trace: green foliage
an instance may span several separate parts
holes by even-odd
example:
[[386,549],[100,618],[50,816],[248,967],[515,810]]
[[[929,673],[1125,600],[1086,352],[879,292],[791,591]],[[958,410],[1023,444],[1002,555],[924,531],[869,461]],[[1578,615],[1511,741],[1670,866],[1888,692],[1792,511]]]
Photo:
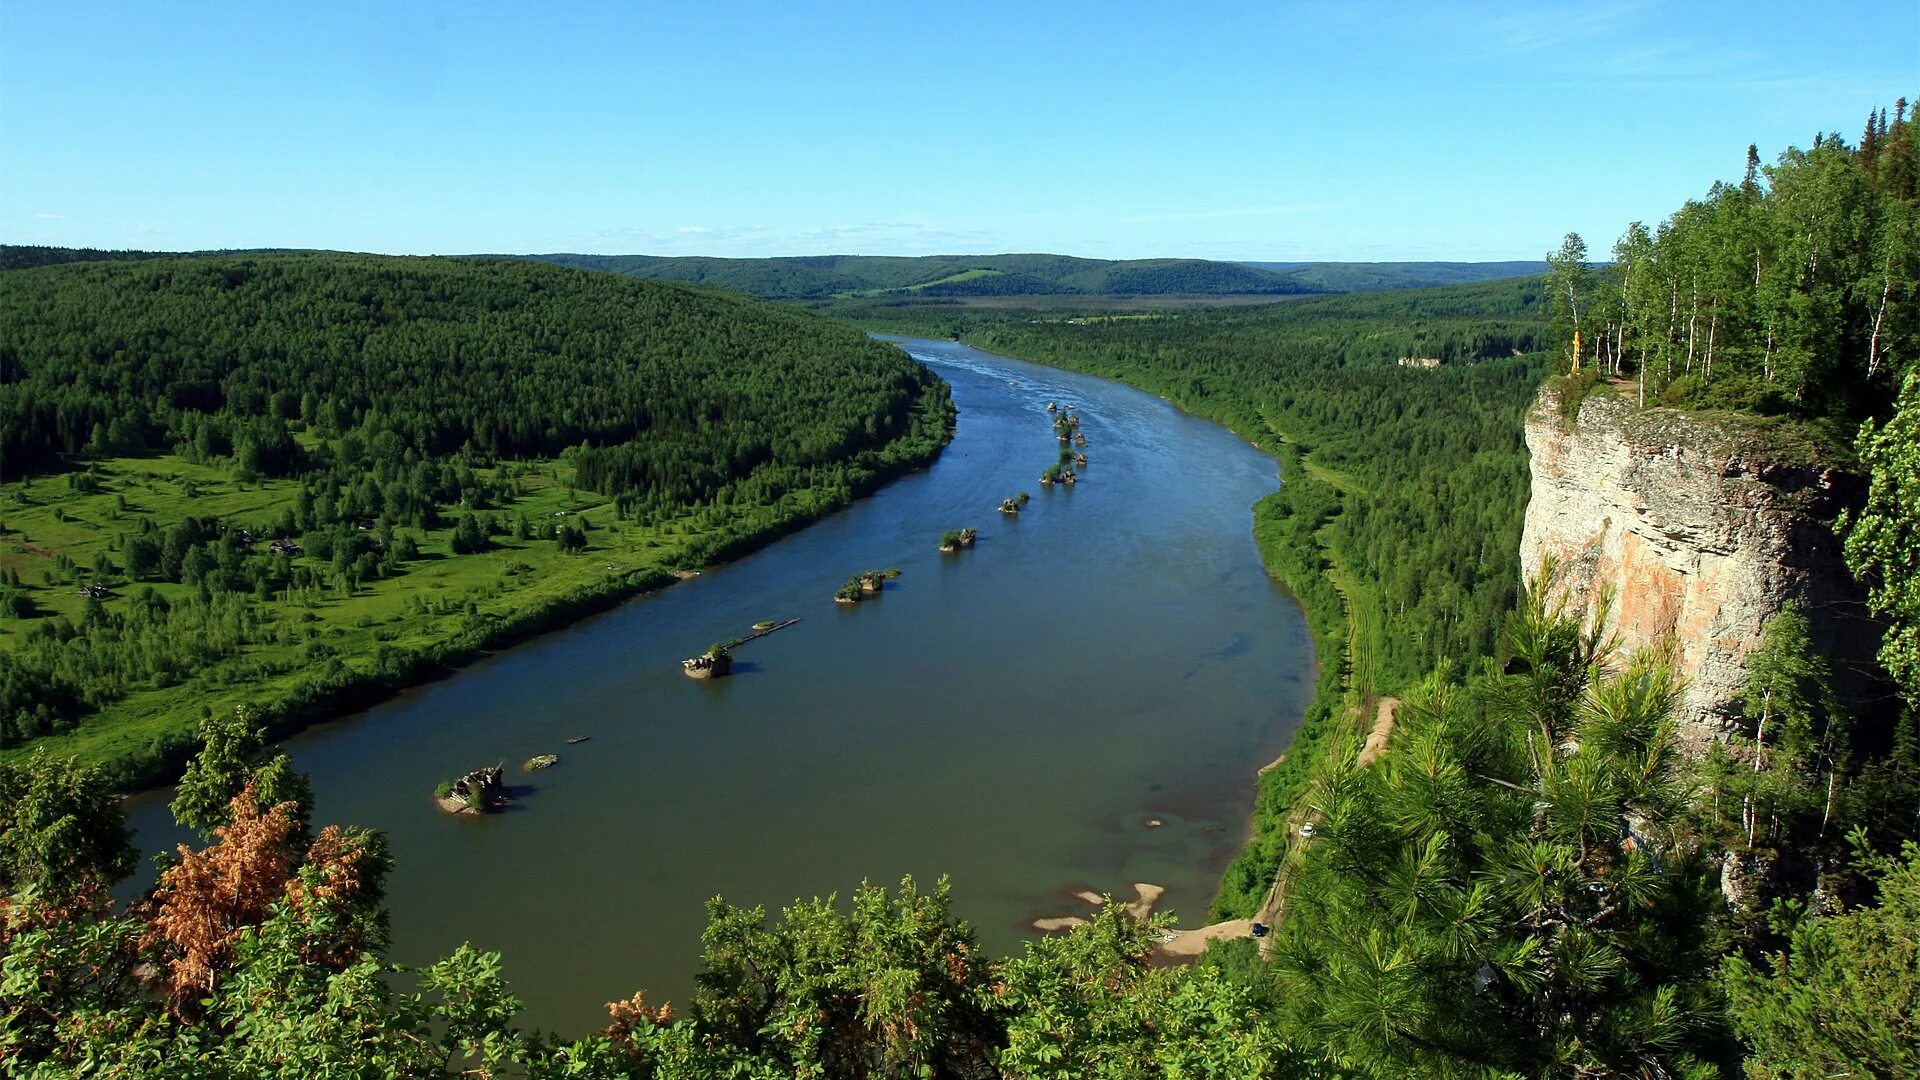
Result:
[[1572,285],[1587,360],[1613,376],[1632,376],[1644,402],[1806,416],[1879,416],[1920,351],[1920,122],[1901,108],[1889,125],[1884,111],[1874,115],[1858,146],[1850,147],[1836,135],[1821,135],[1810,150],[1791,148],[1764,170],[1750,147],[1747,173],[1740,183],[1716,183],[1702,200],[1690,201],[1653,230],[1634,222],[1616,244],[1610,272],[1576,283],[1570,270],[1557,297]]
[[1920,1048],[1913,1037],[1920,1015],[1920,877],[1920,847],[1908,843],[1899,859],[1877,859],[1878,903],[1830,915],[1801,917],[1794,926],[1788,948],[1769,956],[1764,970],[1738,956],[1727,959],[1723,973],[1732,1024],[1750,1047],[1745,1074],[1758,1080],[1864,1075],[1893,1077],[1920,1075]]
[[231,802],[251,781],[255,805],[263,809],[288,801],[296,805],[295,818],[303,824],[310,818],[313,796],[304,774],[294,771],[286,754],[268,756],[264,730],[250,710],[243,707],[226,716],[211,716],[202,723],[197,734],[201,748],[180,779],[170,809],[176,821],[208,837],[231,820]]
[[1862,427],[1857,445],[1860,458],[1870,473],[1867,504],[1844,525],[1847,560],[1855,576],[1868,585],[1870,610],[1888,623],[1880,654],[1881,661],[1915,707],[1920,708],[1920,508],[1920,435],[1920,371],[1908,375],[1892,416],[1881,426],[1870,422]]
[[125,828],[118,795],[104,771],[36,753],[15,762],[0,762],[0,897],[30,890],[52,904],[100,893],[132,872],[137,860],[130,832]]
[[474,516],[470,513],[462,515],[451,537],[450,546],[452,553],[457,555],[474,554],[487,550],[490,545],[485,533]]
[[711,905],[692,1017],[705,1034],[743,1056],[777,1066],[785,1076],[846,1077],[951,1073],[964,1058],[977,1058],[1002,1038],[988,986],[993,973],[965,924],[953,921],[947,884],[925,894],[908,878],[893,896],[878,886],[862,885],[845,912],[830,899],[798,903],[785,911],[780,925],[767,926],[763,909],[734,909],[716,900]]
[[1123,905],[1108,903],[1090,923],[1064,936],[1042,938],[1005,965],[999,1003],[1007,1012],[1006,1048],[997,1061],[1004,1075],[1041,1078],[1179,1076],[1218,1077],[1266,1077],[1297,1072],[1304,1056],[1293,1051],[1271,1017],[1263,1014],[1249,990],[1209,968],[1195,972],[1151,968],[1147,958],[1160,925],[1143,925],[1127,914]]
[[[279,439],[289,417],[352,438],[334,449],[345,464],[403,464],[407,451],[431,459],[462,450],[497,456],[549,456],[576,445],[623,448],[622,469],[669,502],[707,495],[765,465],[796,470],[825,465],[896,438],[934,377],[892,349],[784,309],[613,276],[585,274],[529,263],[313,255],[64,265],[11,273],[0,301],[0,365],[9,392],[0,399],[0,449],[12,469],[84,452],[93,427],[123,422],[132,447],[176,445],[209,456],[229,456],[267,431]],[[269,455],[273,472],[291,467],[288,451]],[[304,397],[289,400],[282,386],[302,386]],[[595,476],[581,484],[611,494]],[[746,342],[752,363],[737,362]],[[76,397],[75,384],[99,388]]]
[[1326,1047],[1333,1062],[1366,1075],[1705,1075],[1715,1042],[1705,926],[1714,901],[1698,851],[1673,830],[1686,803],[1686,777],[1668,719],[1678,688],[1653,653],[1616,669],[1602,641],[1535,597],[1512,621],[1507,670],[1460,684],[1436,675],[1410,694],[1398,713],[1392,751],[1371,768],[1329,768],[1305,801],[1318,828],[1288,856],[1296,863],[1277,949],[1278,998],[1296,1036]]
[[[1568,233],[1558,250],[1547,255],[1548,294],[1555,328],[1570,338],[1587,329],[1582,320],[1582,302],[1589,299],[1592,271],[1587,262],[1587,249],[1584,241],[1576,233]],[[1590,304],[1586,315],[1591,316]]]

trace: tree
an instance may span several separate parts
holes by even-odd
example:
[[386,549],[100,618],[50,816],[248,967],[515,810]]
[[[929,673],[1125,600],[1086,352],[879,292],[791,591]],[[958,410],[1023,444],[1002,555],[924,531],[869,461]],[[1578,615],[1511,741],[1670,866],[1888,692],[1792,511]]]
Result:
[[1886,632],[1879,654],[1882,663],[1900,685],[1911,704],[1920,708],[1920,369],[1906,378],[1893,415],[1883,424],[1866,423],[1861,430],[1855,447],[1870,474],[1867,504],[1843,523],[1847,561],[1855,576],[1868,585],[1870,610],[1886,622]]
[[31,890],[53,904],[102,896],[108,888],[131,873],[138,858],[124,823],[119,797],[106,773],[97,766],[82,766],[72,759],[54,759],[38,748],[29,756],[0,764],[0,896]]
[[1192,971],[1152,967],[1149,960],[1155,938],[1167,927],[1164,918],[1143,924],[1110,899],[1089,923],[1064,936],[1041,938],[1006,964],[996,995],[1008,1017],[1006,1047],[996,1062],[1003,1075],[1052,1078],[1174,1076],[1264,1077],[1306,1073],[1304,1055],[1289,1045],[1276,1017],[1259,1008],[1251,988],[1206,965]]
[[473,554],[485,551],[491,546],[486,534],[472,513],[463,513],[460,518],[451,539],[451,549],[454,554]]
[[[1770,839],[1782,840],[1782,820],[1822,806],[1822,828],[1831,812],[1844,752],[1825,660],[1814,648],[1806,619],[1791,602],[1765,624],[1759,645],[1749,654],[1742,698],[1743,716],[1753,725],[1751,768],[1742,775],[1744,844],[1754,847],[1763,815],[1770,822]],[[1815,786],[1824,787],[1824,799]]]
[[292,816],[302,831],[311,815],[312,793],[306,777],[292,768],[291,761],[284,753],[268,757],[265,733],[246,706],[239,706],[231,716],[210,716],[202,722],[199,732],[203,748],[183,773],[170,808],[176,820],[208,837],[230,820],[232,800],[244,789],[250,789],[264,807],[285,803],[293,805]]
[[1373,766],[1331,765],[1304,805],[1318,827],[1291,855],[1286,917],[1276,947],[1280,999],[1294,1037],[1323,1048],[1335,1067],[1371,1075],[1668,1075],[1700,1072],[1713,1039],[1701,935],[1709,911],[1700,858],[1674,834],[1686,798],[1682,762],[1669,720],[1677,688],[1658,650],[1644,651],[1622,667],[1611,655],[1602,632],[1586,632],[1534,592],[1510,625],[1508,670],[1461,686],[1438,674],[1409,694],[1396,715],[1393,749]]
[[1003,1037],[1002,1021],[989,988],[994,974],[967,926],[952,919],[947,882],[926,894],[908,877],[893,896],[879,886],[861,885],[845,912],[831,898],[799,903],[786,910],[780,926],[766,926],[764,909],[734,909],[717,900],[709,905],[709,925],[703,937],[704,972],[699,977],[693,1013],[701,1032],[747,1057],[776,1065],[781,1075],[808,1077],[856,1077],[907,1075],[969,1075]]
[[1845,1076],[1920,1076],[1920,1045],[1914,1038],[1920,1018],[1920,848],[1908,842],[1900,857],[1871,860],[1880,878],[1878,903],[1833,915],[1801,917],[1793,927],[1787,948],[1768,957],[1765,971],[1737,955],[1727,959],[1722,972],[1733,1026],[1749,1047],[1745,1073],[1756,1080]]
[[[1588,248],[1578,233],[1568,233],[1559,248],[1546,256],[1550,286],[1550,300],[1556,323],[1565,327],[1569,338],[1579,335],[1583,329],[1581,305],[1590,287],[1591,273],[1586,261]],[[1580,369],[1581,356],[1573,355],[1573,369]]]

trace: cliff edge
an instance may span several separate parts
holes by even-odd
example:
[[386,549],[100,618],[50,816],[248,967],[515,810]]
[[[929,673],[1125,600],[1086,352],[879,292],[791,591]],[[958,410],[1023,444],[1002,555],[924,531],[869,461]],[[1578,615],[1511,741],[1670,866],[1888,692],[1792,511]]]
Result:
[[1676,716],[1682,736],[1695,747],[1725,734],[1736,716],[1747,654],[1757,645],[1763,625],[1790,600],[1798,604],[1832,665],[1836,692],[1857,701],[1872,697],[1879,627],[1866,613],[1864,593],[1847,570],[1832,524],[1838,512],[1862,498],[1865,481],[1845,468],[1810,460],[1811,454],[1770,448],[1764,436],[1718,420],[1665,409],[1639,409],[1602,391],[1587,397],[1568,421],[1551,386],[1528,414],[1524,435],[1531,454],[1532,482],[1522,541],[1522,570],[1531,581],[1549,556],[1560,564],[1556,588],[1590,619],[1602,587],[1616,591],[1613,627],[1629,652],[1671,633],[1686,688]]

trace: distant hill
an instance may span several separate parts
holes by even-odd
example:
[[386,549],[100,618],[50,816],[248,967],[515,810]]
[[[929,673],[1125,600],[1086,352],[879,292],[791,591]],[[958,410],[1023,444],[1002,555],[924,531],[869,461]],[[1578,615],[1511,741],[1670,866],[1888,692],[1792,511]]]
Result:
[[128,261],[222,255],[257,255],[298,253],[300,249],[236,249],[183,252],[55,247],[39,245],[0,245],[0,271],[22,269],[76,262]]
[[[1163,296],[1276,296],[1414,289],[1544,274],[1544,262],[1224,262],[1196,259],[1101,260],[1049,254],[949,255],[911,257],[853,255],[747,258],[556,253],[475,257],[520,259],[624,274],[629,276],[709,285],[765,299],[795,301],[886,297],[967,298],[1025,296],[1146,297]],[[285,254],[289,249],[181,253],[0,245],[0,271],[69,262],[172,258],[184,255]]]
[[1545,261],[1503,261],[1499,262],[1250,262],[1243,265],[1280,274],[1307,287],[1304,291],[1327,292],[1361,292],[1435,287],[1509,278],[1537,276],[1546,272]]
[[947,297],[1034,295],[1143,296],[1168,295],[1287,295],[1325,291],[1288,275],[1242,264],[1193,259],[1102,260],[1043,254],[899,257],[877,256],[818,256],[754,259],[695,257],[581,255],[561,253],[522,257],[567,266],[611,271],[641,277],[709,284],[768,299],[812,300],[897,294]]

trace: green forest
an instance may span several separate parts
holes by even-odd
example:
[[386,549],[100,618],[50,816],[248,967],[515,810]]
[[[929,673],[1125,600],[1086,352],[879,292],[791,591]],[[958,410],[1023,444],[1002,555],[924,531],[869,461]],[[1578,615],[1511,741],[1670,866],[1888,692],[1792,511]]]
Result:
[[[390,963],[381,902],[390,860],[378,834],[315,822],[307,783],[268,742],[267,718],[226,702],[201,714],[173,813],[196,833],[137,903],[114,904],[111,889],[136,871],[113,772],[33,748],[0,762],[0,1056],[24,1076],[1033,1077],[1808,1077],[1920,1075],[1920,373],[1914,365],[1920,310],[1920,125],[1899,103],[1852,144],[1828,135],[1687,205],[1603,267],[1570,235],[1542,279],[1117,317],[846,300],[832,310],[874,328],[957,336],[1003,352],[1122,379],[1225,423],[1280,457],[1285,484],[1254,509],[1261,554],[1302,599],[1323,657],[1321,691],[1286,760],[1263,779],[1254,841],[1222,883],[1219,914],[1249,914],[1275,880],[1283,903],[1267,938],[1219,942],[1190,968],[1152,962],[1163,919],[1141,924],[1110,902],[1091,923],[994,957],[953,914],[947,884],[903,881],[769,911],[712,901],[691,1000],[610,1002],[604,1028],[575,1040],[523,1029],[497,954],[469,946],[413,972]],[[192,333],[185,394],[111,335],[46,331],[20,350],[15,327],[84,325],[88,311],[195,308],[169,291],[107,288],[88,306],[47,285],[30,306],[0,296],[0,384],[20,479],[7,482],[8,552],[25,555],[37,529],[94,527],[103,559],[9,575],[10,628],[101,575],[119,592],[133,542],[153,535],[154,597],[224,627],[221,604],[294,605],[300,598],[212,584],[231,548],[272,536],[368,556],[352,539],[391,525],[375,565],[412,538],[503,560],[608,543],[608,532],[659,541],[684,522],[728,523],[726,494],[774,462],[835,446],[870,475],[937,448],[952,419],[937,383],[891,351],[806,318],[709,294],[549,268],[348,258],[363,274],[519,275],[728,320],[763,319],[876,374],[864,408],[823,408],[869,441],[771,426],[761,460],[691,413],[656,454],[644,428],[592,403],[524,422],[504,404],[461,426],[382,371],[313,371],[313,410],[281,382],[293,362],[182,317],[149,347]],[[1842,438],[1865,495],[1834,527],[1886,633],[1881,657],[1898,703],[1891,717],[1851,716],[1833,694],[1829,664],[1792,605],[1772,619],[1747,666],[1741,731],[1699,759],[1684,754],[1671,724],[1678,684],[1659,650],[1619,654],[1604,610],[1588,625],[1516,566],[1527,466],[1519,421],[1547,377],[1569,398],[1610,393],[1652,407],[1763,417],[1779,437]],[[396,511],[364,531],[349,468],[411,454],[435,483],[439,534]],[[259,513],[244,539],[182,512],[144,531],[137,518],[162,499],[250,499],[277,490],[299,531]],[[67,285],[168,280],[187,267],[206,296],[231,264],[180,262],[19,270]],[[29,716],[91,715],[56,668],[8,665]],[[1401,697],[1391,749],[1368,765],[1355,760],[1367,704],[1384,692]],[[405,352],[423,386],[483,344]],[[121,380],[165,391],[116,435]],[[677,509],[636,498],[664,475],[698,501]],[[521,537],[514,499],[570,509]],[[87,631],[132,597],[58,617]],[[366,586],[349,573],[321,581],[323,606]],[[489,369],[502,379],[540,368],[524,360]],[[63,379],[35,361],[50,354],[81,377]],[[675,453],[706,446],[710,473]]]
[[1770,166],[1750,146],[1741,180],[1719,183],[1651,229],[1639,221],[1628,226],[1612,248],[1612,264],[1601,274],[1589,267],[1586,241],[1574,233],[1549,258],[1556,324],[1563,341],[1578,335],[1580,369],[1630,383],[1639,402],[1815,418],[1884,416],[1920,348],[1920,313],[1914,301],[1920,286],[1920,147],[1903,99],[1890,121],[1885,109],[1872,113],[1857,145],[1824,133],[1810,149],[1791,148]]
[[1448,262],[1422,262],[1255,262],[1248,265],[1285,274],[1317,291],[1332,292],[1365,292],[1392,289],[1427,288],[1509,278],[1537,277],[1547,269],[1542,261]]
[[1192,259],[1099,260],[1044,254],[897,257],[881,256],[811,256],[757,259],[625,255],[617,256],[554,254],[529,257],[562,265],[710,285],[775,300],[824,300],[839,297],[882,295],[941,297],[1034,295],[1280,295],[1320,291],[1287,275],[1241,264]]
[[886,477],[931,459],[952,429],[945,385],[896,350],[815,317],[741,298],[531,263],[290,255],[74,264],[8,272],[0,303],[0,749],[45,742],[139,780],[179,767],[203,713],[253,703],[276,725],[324,714],[432,673],[488,647],[566,620],[818,517]]

